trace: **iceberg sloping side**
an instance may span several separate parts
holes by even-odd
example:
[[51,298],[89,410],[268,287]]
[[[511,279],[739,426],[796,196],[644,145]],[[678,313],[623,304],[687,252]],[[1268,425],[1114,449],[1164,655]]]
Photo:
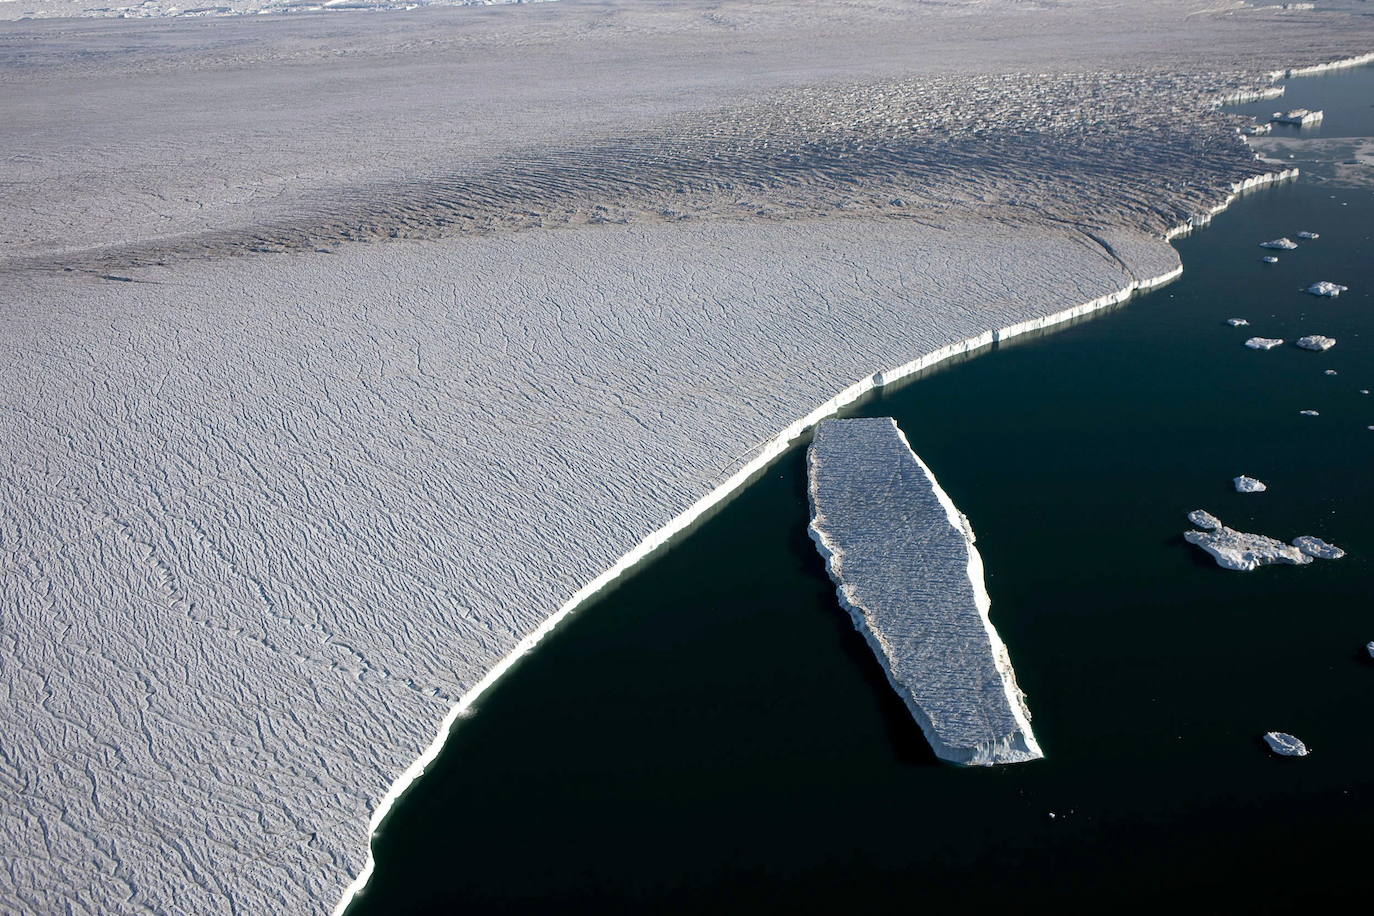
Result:
[[840,601],[870,645],[938,757],[961,765],[992,765],[1027,761],[1044,757],[1031,729],[1029,712],[1015,678],[1006,647],[989,621],[990,600],[984,585],[982,563],[971,528],[890,417],[823,421],[808,453],[809,490],[812,514],[809,530],[836,586]]

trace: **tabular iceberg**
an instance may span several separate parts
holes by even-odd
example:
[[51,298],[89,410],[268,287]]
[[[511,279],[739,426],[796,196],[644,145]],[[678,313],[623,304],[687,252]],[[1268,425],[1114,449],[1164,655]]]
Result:
[[982,563],[968,520],[958,511],[890,417],[823,421],[807,455],[812,516],[809,531],[837,588],[838,595],[937,754],[942,760],[963,765],[990,765],[1028,761],[1044,756],[1029,727],[1030,717],[1004,645],[988,619],[990,600],[984,587]]

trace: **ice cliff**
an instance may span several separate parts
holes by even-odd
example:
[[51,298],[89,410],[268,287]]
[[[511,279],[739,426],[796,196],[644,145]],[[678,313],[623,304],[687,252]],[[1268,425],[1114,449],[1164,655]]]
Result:
[[808,453],[808,475],[812,517],[809,530],[836,585],[838,596],[925,734],[936,755],[948,762],[969,765],[990,765],[1028,761],[1044,756],[1031,731],[1028,712],[1006,649],[989,619],[990,601],[983,582],[983,568],[968,520],[958,511],[890,417],[821,422]]

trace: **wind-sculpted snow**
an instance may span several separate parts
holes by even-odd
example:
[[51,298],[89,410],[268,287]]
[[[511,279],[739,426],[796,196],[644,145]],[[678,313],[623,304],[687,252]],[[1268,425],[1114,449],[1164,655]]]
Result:
[[566,612],[740,485],[808,426],[869,389],[978,347],[1084,315],[1177,275],[1179,261],[1160,233],[1201,224],[1237,190],[1268,179],[1210,98],[1265,88],[1269,69],[1320,63],[1374,42],[1368,17],[1338,13],[1209,13],[1188,2],[1036,4],[593,3],[566,0],[536,6],[188,22],[30,21],[0,28],[0,315],[0,664],[4,667],[0,911],[321,912],[366,870],[369,828],[437,746],[435,733]]
[[808,478],[812,515],[809,530],[836,585],[839,598],[880,661],[891,683],[913,714],[939,758],[959,765],[991,765],[1029,761],[1044,756],[1031,731],[1029,716],[1005,646],[988,619],[990,603],[983,581],[983,568],[968,520],[958,511],[890,417],[826,421],[819,425],[808,453]]

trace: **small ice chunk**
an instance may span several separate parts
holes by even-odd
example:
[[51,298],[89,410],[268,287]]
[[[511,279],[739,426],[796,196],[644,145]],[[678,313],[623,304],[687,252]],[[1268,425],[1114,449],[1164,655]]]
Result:
[[1361,389],[1360,388],[1359,393],[1363,395],[1369,395],[1371,390],[1367,389]]
[[1321,539],[1314,536],[1304,535],[1294,539],[1291,543],[1308,556],[1320,559],[1339,559],[1345,556],[1344,550]]
[[1223,527],[1221,521],[1217,518],[1204,510],[1198,509],[1188,513],[1187,517],[1191,523],[1199,528],[1210,531]]
[[1309,240],[1315,240],[1320,238],[1320,234],[1309,231],[1300,231],[1297,235],[1298,239]]
[[1253,337],[1246,340],[1244,345],[1248,348],[1258,350],[1269,350],[1282,345],[1285,342],[1281,339],[1276,339],[1257,337]]
[[1324,351],[1329,349],[1336,344],[1336,339],[1320,335],[1308,335],[1300,338],[1296,341],[1296,345],[1300,348],[1317,351]]
[[1241,327],[1248,326],[1249,324],[1248,320],[1243,318],[1231,318],[1227,320],[1227,324],[1233,327]]
[[1271,264],[1278,263],[1279,259],[1275,256],[1262,256],[1261,261],[1262,263]]
[[1321,416],[1317,410],[1309,409],[1299,410],[1300,415],[1314,417]]
[[1233,483],[1236,491],[1240,493],[1258,493],[1267,491],[1267,487],[1262,481],[1244,475],[1234,478]]
[[1334,376],[1338,374],[1337,370],[1332,369],[1324,370],[1324,375],[1329,376]]
[[1210,515],[1208,520],[1217,522],[1218,526],[1212,531],[1187,531],[1183,536],[1187,542],[1203,549],[1215,559],[1218,565],[1226,569],[1241,571],[1252,571],[1260,566],[1272,564],[1307,565],[1313,560],[1296,547],[1266,536],[1238,531],[1229,528]]
[[1341,293],[1348,290],[1348,287],[1327,281],[1318,281],[1307,288],[1305,291],[1313,295],[1327,297],[1336,297]]
[[1374,658],[1374,641],[1370,641],[1366,646],[1367,651],[1372,658]]
[[1260,247],[1268,249],[1279,250],[1292,250],[1298,248],[1297,244],[1285,237],[1260,243]]
[[1288,757],[1296,757],[1307,756],[1310,752],[1306,745],[1299,739],[1290,734],[1270,731],[1262,737],[1266,743],[1275,754]]

